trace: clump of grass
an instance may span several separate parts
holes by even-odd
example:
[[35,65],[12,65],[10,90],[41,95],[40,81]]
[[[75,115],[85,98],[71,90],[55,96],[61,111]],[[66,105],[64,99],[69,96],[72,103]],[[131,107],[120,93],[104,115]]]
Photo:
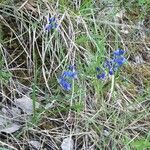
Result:
[[[2,9],[0,9],[1,15],[2,36],[1,39],[1,58],[0,62],[6,62],[0,64],[1,68],[1,72],[0,76],[8,80],[7,87],[9,91],[2,88],[1,93],[5,101],[3,101],[3,106],[11,107],[12,100],[18,96],[29,95],[33,101],[33,115],[31,120],[26,118],[23,123],[23,128],[20,132],[17,132],[11,136],[6,136],[3,142],[10,141],[6,146],[14,144],[14,149],[31,148],[28,140],[38,140],[41,144],[41,149],[59,149],[63,138],[69,136],[73,137],[75,149],[130,149],[140,147],[135,145],[145,140],[145,149],[148,146],[147,137],[149,137],[149,113],[148,109],[149,103],[149,71],[149,61],[143,57],[142,64],[138,64],[133,54],[144,54],[148,49],[148,45],[146,41],[146,26],[140,27],[136,24],[142,18],[130,18],[128,9],[133,11],[134,7],[127,8],[129,1],[125,4],[117,1],[114,3],[109,2],[79,1],[68,1],[62,0],[58,2],[28,1],[14,5],[13,2],[9,4],[1,4]],[[118,48],[123,48],[126,52],[127,63],[113,76],[109,76],[104,80],[98,80],[96,77],[97,73],[94,69],[98,66],[102,68],[106,59],[110,60],[113,52]],[[71,65],[76,65],[77,79],[68,78],[72,75],[68,70],[67,75],[63,74],[66,68]],[[122,8],[124,6],[126,17],[121,19],[121,23],[117,21],[116,15]],[[135,5],[139,5],[147,12],[148,1],[140,1]],[[72,86],[65,92],[64,84],[64,80],[69,82]],[[128,34],[121,32],[121,27],[126,25],[130,32]],[[36,109],[35,105],[36,101],[40,103],[40,108]],[[147,20],[145,13],[144,13],[142,19]],[[61,76],[63,80],[63,84],[59,82]],[[18,83],[23,86],[18,88]],[[54,22],[49,18],[55,18]],[[1,87],[5,86],[1,82]],[[24,87],[29,90],[24,90]]]

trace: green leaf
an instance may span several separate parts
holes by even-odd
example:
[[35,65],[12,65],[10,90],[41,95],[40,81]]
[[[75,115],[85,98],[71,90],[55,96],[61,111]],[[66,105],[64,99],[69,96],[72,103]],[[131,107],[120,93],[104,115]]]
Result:
[[79,45],[80,44],[86,43],[89,39],[88,38],[86,35],[84,35],[79,37],[76,39],[76,41]]
[[150,141],[146,139],[142,139],[134,141],[131,143],[132,146],[138,150],[142,150],[148,148],[150,148]]
[[143,4],[147,2],[144,0],[138,0],[139,4]]
[[0,147],[0,150],[8,150],[10,149]]

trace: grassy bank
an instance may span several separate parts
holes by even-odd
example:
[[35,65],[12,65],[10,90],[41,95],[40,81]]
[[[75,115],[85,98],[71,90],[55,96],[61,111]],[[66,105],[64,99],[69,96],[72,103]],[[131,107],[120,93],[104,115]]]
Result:
[[[0,119],[8,119],[6,123],[0,124],[0,149],[33,149],[31,148],[59,150],[65,138],[70,137],[73,141],[73,148],[77,150],[119,150],[124,149],[128,150],[133,149],[142,150],[150,147],[150,112],[149,108],[150,104],[150,40],[149,36],[150,18],[149,14],[150,3],[148,0],[128,1],[120,1],[116,0],[112,1],[77,0],[73,1],[61,0],[57,1],[51,0],[36,1],[32,0],[20,2],[21,1],[6,1],[2,0],[0,4],[0,106]],[[111,60],[114,52],[119,49],[124,50],[124,57],[126,61],[115,71],[111,75],[108,67],[104,67],[106,60]],[[32,113],[15,104],[16,100],[22,100],[24,108],[31,108]],[[12,127],[12,122],[19,125],[19,129],[9,132],[8,127]],[[61,80],[65,71],[70,73],[73,71],[73,77],[66,75],[68,79]],[[96,76],[103,72],[105,73],[105,78]],[[30,99],[32,103],[25,103]],[[36,145],[29,141],[36,141]],[[14,115],[14,110],[18,113]],[[72,70],[68,67],[73,66]],[[99,67],[100,71],[95,69]]]

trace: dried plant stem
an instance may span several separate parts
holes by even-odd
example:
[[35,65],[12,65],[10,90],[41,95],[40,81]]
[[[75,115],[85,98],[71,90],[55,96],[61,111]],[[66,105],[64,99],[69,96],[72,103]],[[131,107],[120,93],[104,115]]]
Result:
[[13,150],[18,150],[16,148],[8,144],[1,141],[0,140],[0,145],[9,147],[10,148]]
[[115,81],[115,75],[112,75],[111,86],[110,92],[109,95],[108,101],[109,103],[111,99],[113,94]]

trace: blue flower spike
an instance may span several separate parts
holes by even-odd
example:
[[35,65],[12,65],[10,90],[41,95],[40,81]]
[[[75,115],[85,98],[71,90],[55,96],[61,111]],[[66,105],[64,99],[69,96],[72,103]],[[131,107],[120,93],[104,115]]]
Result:
[[74,68],[70,68],[68,67],[69,70],[63,72],[58,80],[58,82],[63,89],[67,91],[70,91],[72,87],[71,82],[70,84],[71,80],[76,79],[77,79],[77,73]]
[[105,68],[111,69],[113,66],[113,60],[106,60],[103,66]]
[[[121,49],[117,49],[117,50],[113,52],[113,57],[109,59],[111,60],[106,60],[103,65],[103,69],[104,68],[106,72],[109,72],[106,74],[113,75],[114,75],[115,72],[127,61],[125,57],[124,58],[125,51]],[[98,77],[96,78],[101,79],[105,79],[106,75],[104,71],[96,76]],[[99,68],[97,66],[96,71],[99,72],[100,72]]]
[[115,50],[113,54],[116,56],[120,56],[124,54],[125,52],[125,51],[121,49],[117,49],[116,52]]
[[76,68],[76,66],[75,65],[72,65],[68,66],[68,68],[70,71],[74,71]]
[[69,91],[71,90],[71,83],[70,83],[63,78],[59,78],[59,80],[58,81],[61,86],[64,90]]
[[100,72],[100,68],[98,67],[96,67],[96,71],[99,72]]
[[122,66],[126,61],[126,57],[125,59],[124,56],[119,56],[121,57],[118,57],[114,59],[114,63],[118,64],[118,67]]
[[97,79],[105,79],[106,75],[105,72],[101,72],[103,73],[97,75]]
[[64,71],[62,75],[64,77],[72,78],[73,79],[77,78],[77,73],[76,72],[68,71]]
[[51,18],[50,19],[49,17],[48,22],[45,26],[45,30],[49,31],[53,29],[57,28],[58,25],[57,24],[56,18],[54,17]]
[[55,22],[56,20],[56,18],[55,17],[51,17],[50,19],[49,17],[49,24]]
[[109,75],[113,75],[114,73],[114,72],[111,68],[109,71]]

